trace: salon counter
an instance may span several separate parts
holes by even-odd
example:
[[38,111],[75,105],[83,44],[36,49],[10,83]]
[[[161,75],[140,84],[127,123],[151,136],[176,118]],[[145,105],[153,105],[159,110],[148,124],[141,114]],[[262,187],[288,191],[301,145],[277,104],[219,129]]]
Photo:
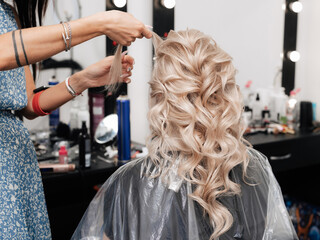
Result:
[[263,153],[268,158],[274,172],[280,172],[287,171],[320,164],[320,133],[298,133],[293,135],[289,134],[284,135],[284,134],[277,135],[269,134],[264,134],[260,133],[258,134],[245,137],[253,146],[256,149]]
[[275,175],[284,194],[302,201],[308,202],[320,206],[320,192],[318,186],[317,186],[320,181],[320,133],[298,133],[294,135],[273,135],[259,134],[245,137],[252,144],[254,148],[258,150],[267,156]]
[[[309,134],[281,135],[268,135],[261,133],[245,137],[255,148],[263,153],[268,157],[274,172],[284,193],[292,196],[296,196],[308,201],[320,204],[320,191],[313,191],[312,187],[314,182],[319,182],[320,160],[320,134]],[[92,165],[90,169],[80,170],[76,169],[75,171],[66,173],[42,173],[45,194],[52,231],[53,239],[62,240],[70,238],[86,209],[91,200],[96,193],[97,187],[105,182],[118,167],[113,164],[104,162],[93,155]]]
[[75,171],[64,173],[42,173],[43,184],[47,205],[53,240],[64,240],[70,239],[81,218],[100,185],[106,181],[118,167],[113,164],[98,160],[93,154],[93,158],[91,168],[83,170],[76,168]]

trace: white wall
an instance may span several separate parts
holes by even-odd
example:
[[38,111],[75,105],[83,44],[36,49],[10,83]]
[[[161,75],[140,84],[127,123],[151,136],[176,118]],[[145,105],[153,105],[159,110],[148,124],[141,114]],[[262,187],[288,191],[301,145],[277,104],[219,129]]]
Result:
[[[128,49],[128,53],[135,58],[135,63],[133,71],[132,80],[128,87],[128,95],[130,99],[131,119],[131,140],[143,144],[144,144],[145,140],[149,133],[148,120],[147,122],[148,100],[148,92],[149,87],[148,82],[151,78],[152,66],[152,44],[151,40],[143,39],[137,39]],[[153,5],[151,0],[130,0],[127,7],[127,11],[133,15],[145,24],[148,25],[152,25],[152,7]]]
[[[73,47],[73,59],[80,64],[84,68],[98,61],[106,56],[106,41],[104,36],[101,36],[80,45]],[[104,11],[106,7],[106,2],[102,0],[92,0],[88,1],[84,0],[80,0],[82,11],[81,10],[82,17],[88,16],[98,12]],[[66,77],[70,75],[71,71],[68,69],[57,69],[57,71],[49,70],[41,71],[36,83],[36,86],[47,85],[50,78],[54,73],[60,82],[64,81]],[[30,121],[26,119],[24,120],[26,127],[30,130],[35,130],[48,129],[49,121],[48,115],[44,117],[40,117],[34,120]],[[57,24],[61,21],[56,16],[53,10],[53,1],[49,1],[48,9],[44,20],[43,25],[48,25]],[[72,0],[67,1],[59,0],[57,7],[63,11],[67,11],[75,17],[77,16],[77,11],[73,11],[76,5],[75,0],[71,1]],[[69,102],[60,108],[60,120],[63,122],[68,124],[70,119],[70,107],[71,103]],[[56,60],[61,60],[70,59],[70,52],[62,52],[52,57]],[[88,105],[88,97],[86,92],[83,96],[77,97],[77,101],[81,101],[81,104]],[[65,13],[60,13],[63,18]]]
[[235,66],[238,71],[236,78],[240,88],[249,80],[253,80],[253,86],[254,88],[271,86],[278,68],[282,68],[282,61],[280,57],[283,47],[284,12],[282,9],[283,0],[201,0],[197,1],[191,0],[177,0],[177,4],[175,10],[175,30],[183,30],[187,28],[196,28],[213,37],[220,46],[233,57]]
[[317,120],[320,120],[320,73],[319,75],[320,63],[319,59],[320,51],[320,1],[316,0],[299,0],[303,5],[303,9],[301,13],[299,13],[298,20],[298,26],[297,49],[300,53],[301,57],[300,61],[296,63],[296,72],[295,79],[296,79],[295,86],[301,88],[300,99],[315,102],[317,105]]

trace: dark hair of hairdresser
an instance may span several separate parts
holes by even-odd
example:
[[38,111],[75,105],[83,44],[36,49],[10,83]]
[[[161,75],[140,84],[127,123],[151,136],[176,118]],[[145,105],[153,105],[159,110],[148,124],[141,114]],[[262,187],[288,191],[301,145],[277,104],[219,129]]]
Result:
[[[42,19],[46,11],[47,7],[48,0],[13,0],[15,9],[16,9],[18,14],[22,30],[24,28],[36,27],[37,25],[37,20],[40,26],[41,24],[42,26]],[[32,64],[33,74],[34,79],[36,79],[36,64]]]

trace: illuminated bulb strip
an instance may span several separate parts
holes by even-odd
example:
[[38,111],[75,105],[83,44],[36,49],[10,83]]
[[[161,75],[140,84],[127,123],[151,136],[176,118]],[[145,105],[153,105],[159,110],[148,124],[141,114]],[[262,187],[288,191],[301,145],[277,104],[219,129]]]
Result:
[[122,8],[126,5],[127,1],[125,0],[113,0],[114,5],[118,8]]
[[175,7],[176,3],[176,1],[174,0],[161,0],[161,4],[165,7],[169,9],[171,9]]
[[303,7],[302,3],[298,1],[296,1],[291,3],[290,2],[289,7],[293,12],[298,13],[302,11]]
[[293,62],[296,62],[300,60],[300,53],[296,51],[290,51],[287,53],[287,57]]

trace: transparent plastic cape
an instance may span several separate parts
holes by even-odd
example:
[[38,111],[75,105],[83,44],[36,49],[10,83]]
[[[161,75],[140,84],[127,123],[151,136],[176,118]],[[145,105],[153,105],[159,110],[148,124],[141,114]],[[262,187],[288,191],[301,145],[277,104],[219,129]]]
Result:
[[[189,198],[188,194],[192,192],[192,186],[186,181],[179,178],[173,171],[168,174],[170,184],[164,184],[162,178],[151,178],[144,175],[146,159],[140,159],[128,163],[120,168],[106,181],[92,201],[73,235],[71,240],[96,240],[100,239],[129,240],[160,240],[165,239],[180,240],[209,240],[213,230],[208,218],[203,214],[203,210],[196,202]],[[219,240],[239,239],[248,240],[294,240],[298,239],[284,204],[282,193],[265,156],[253,149],[248,149],[248,156],[250,160],[246,182],[243,181],[241,166],[234,167],[230,175],[231,179],[241,185],[241,195],[231,196],[219,199],[233,215],[234,223],[230,230],[221,236]],[[245,182],[256,183],[249,185]]]

